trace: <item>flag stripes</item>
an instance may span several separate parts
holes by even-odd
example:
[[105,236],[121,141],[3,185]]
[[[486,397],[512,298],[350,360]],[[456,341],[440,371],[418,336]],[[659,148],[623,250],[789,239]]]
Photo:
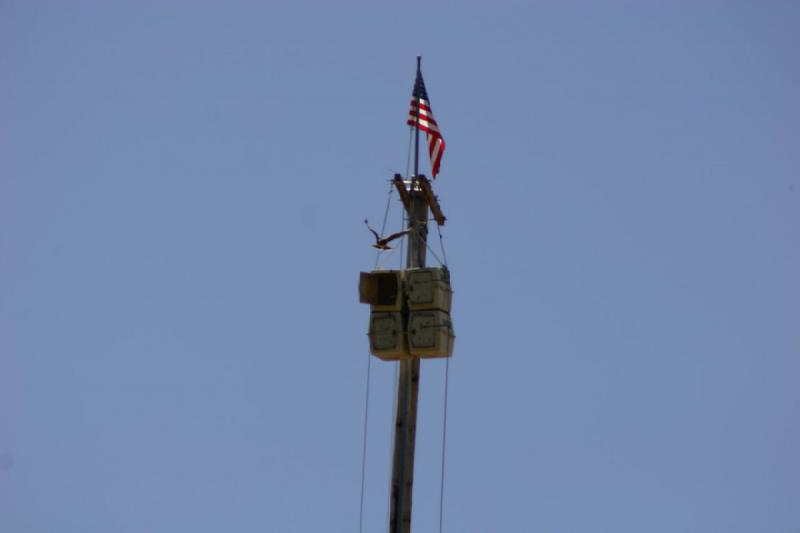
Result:
[[445,149],[445,144],[437,123],[433,117],[425,86],[420,72],[418,72],[411,104],[407,124],[411,126],[417,126],[419,129],[427,134],[428,147],[431,163],[431,168],[434,180],[439,172],[441,160]]

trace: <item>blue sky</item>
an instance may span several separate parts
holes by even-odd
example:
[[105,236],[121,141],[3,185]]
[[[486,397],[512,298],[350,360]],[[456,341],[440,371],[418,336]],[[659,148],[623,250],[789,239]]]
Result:
[[[651,533],[780,533],[800,530],[800,387],[800,246],[800,65],[797,60],[800,7],[793,2],[504,2],[490,7],[482,3],[52,2],[3,1],[0,8],[0,530],[12,533],[207,532],[357,532],[369,310],[357,301],[357,275],[376,261],[362,219],[382,220],[391,173],[406,170],[409,136],[405,121],[417,54],[447,147],[436,188],[449,221],[443,233],[454,286],[455,356],[451,360],[444,526],[448,532]],[[414,531],[437,531],[444,364],[426,360],[422,372],[414,510]],[[385,530],[391,446],[394,365],[372,361],[364,530]],[[400,229],[400,205],[391,202],[390,228]]]

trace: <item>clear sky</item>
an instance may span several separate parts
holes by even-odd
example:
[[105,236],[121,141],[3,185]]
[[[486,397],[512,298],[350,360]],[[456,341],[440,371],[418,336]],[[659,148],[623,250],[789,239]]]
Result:
[[[362,219],[382,220],[391,173],[406,171],[409,134],[405,124],[417,53],[447,146],[436,188],[449,221],[443,235],[454,284],[455,356],[451,360],[444,526],[450,532],[645,533],[786,533],[800,531],[800,104],[800,4],[793,2],[393,2],[54,2],[1,0],[0,5],[0,531],[9,533],[352,532],[358,529],[368,310],[358,303],[357,276],[376,260]],[[414,511],[415,532],[437,532],[444,364],[423,362]],[[364,530],[384,532],[388,502],[394,366],[373,360]],[[390,229],[400,229],[399,204],[391,202]]]

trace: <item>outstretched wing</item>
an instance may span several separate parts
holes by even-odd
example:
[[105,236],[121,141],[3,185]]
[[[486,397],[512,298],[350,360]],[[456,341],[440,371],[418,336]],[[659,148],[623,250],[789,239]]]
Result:
[[387,243],[390,242],[395,239],[407,234],[411,232],[412,231],[408,229],[406,230],[394,233],[390,235],[383,239],[383,242]]
[[367,227],[368,230],[373,233],[374,237],[375,235],[376,242],[380,240],[380,237],[376,231],[370,227],[368,223],[368,219],[365,219],[364,222]]

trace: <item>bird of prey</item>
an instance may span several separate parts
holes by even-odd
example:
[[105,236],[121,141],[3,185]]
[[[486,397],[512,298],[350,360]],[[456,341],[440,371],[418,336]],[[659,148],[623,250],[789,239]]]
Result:
[[406,230],[394,233],[383,238],[381,238],[377,232],[369,226],[367,218],[363,221],[371,233],[375,236],[376,243],[371,246],[379,250],[389,250],[393,249],[387,244],[391,241],[407,234],[411,232],[411,230]]

